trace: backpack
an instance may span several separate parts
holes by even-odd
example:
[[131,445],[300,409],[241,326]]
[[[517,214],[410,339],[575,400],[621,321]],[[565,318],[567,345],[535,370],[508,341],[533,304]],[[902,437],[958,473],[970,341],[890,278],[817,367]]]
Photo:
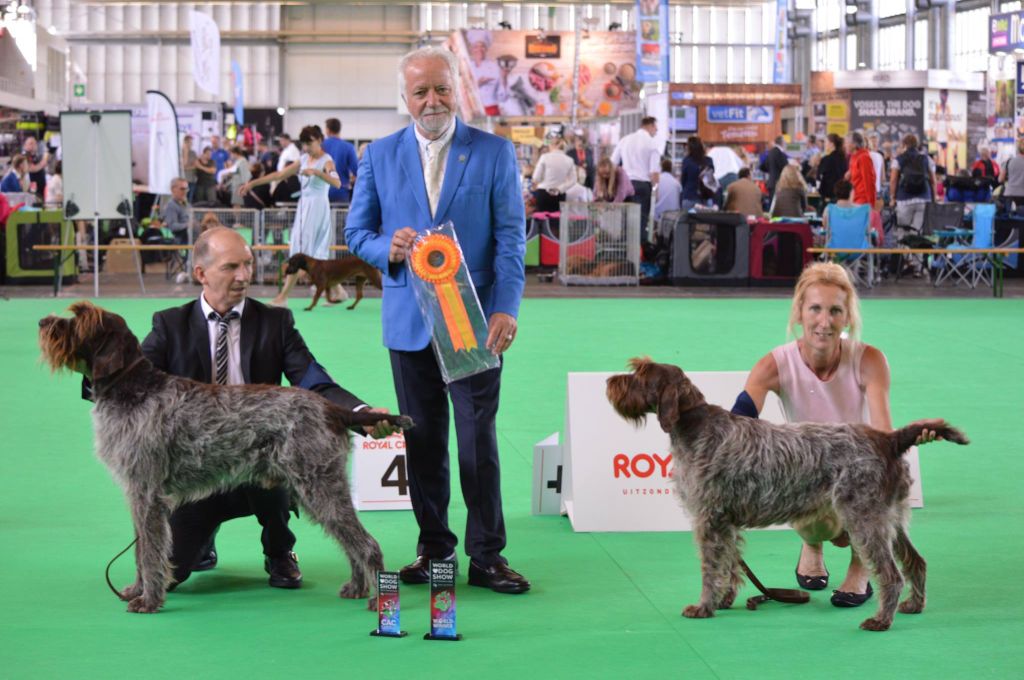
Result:
[[698,182],[698,194],[701,200],[715,199],[720,189],[720,185],[714,174],[713,163],[705,158],[705,164],[699,173]]
[[917,153],[908,158],[905,167],[901,167],[900,172],[900,186],[908,195],[917,196],[926,194],[928,189],[927,166],[927,158],[922,154]]

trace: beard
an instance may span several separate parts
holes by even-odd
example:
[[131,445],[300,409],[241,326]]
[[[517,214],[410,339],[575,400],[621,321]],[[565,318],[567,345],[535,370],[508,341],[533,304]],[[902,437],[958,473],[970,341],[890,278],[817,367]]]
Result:
[[448,126],[452,120],[453,114],[451,110],[442,106],[425,108],[416,119],[416,122],[423,131],[432,134],[438,134],[444,131]]

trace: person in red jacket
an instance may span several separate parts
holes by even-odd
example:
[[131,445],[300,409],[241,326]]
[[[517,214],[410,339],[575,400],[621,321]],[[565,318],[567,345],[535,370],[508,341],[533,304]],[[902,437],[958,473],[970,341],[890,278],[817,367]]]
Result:
[[978,146],[979,158],[971,167],[971,172],[972,176],[976,176],[974,171],[980,171],[980,177],[993,187],[997,184],[1000,173],[1000,166],[991,156],[991,149],[986,145],[981,144]]
[[852,132],[849,137],[848,141],[851,151],[849,158],[849,169],[846,176],[853,186],[853,202],[857,204],[869,204],[873,210],[876,202],[876,182],[874,166],[869,152],[866,147],[864,136],[859,132]]

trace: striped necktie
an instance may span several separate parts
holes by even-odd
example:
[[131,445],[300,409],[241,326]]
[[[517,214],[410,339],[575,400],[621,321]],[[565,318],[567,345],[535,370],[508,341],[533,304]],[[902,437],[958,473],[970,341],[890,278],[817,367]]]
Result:
[[446,146],[439,140],[434,140],[426,146],[427,157],[426,186],[431,216],[434,218],[442,187],[444,170],[444,161],[443,154]]
[[237,311],[233,310],[223,317],[215,311],[211,311],[208,317],[211,320],[218,322],[218,332],[215,351],[214,382],[217,384],[227,384],[228,372],[228,344],[229,322],[240,317]]

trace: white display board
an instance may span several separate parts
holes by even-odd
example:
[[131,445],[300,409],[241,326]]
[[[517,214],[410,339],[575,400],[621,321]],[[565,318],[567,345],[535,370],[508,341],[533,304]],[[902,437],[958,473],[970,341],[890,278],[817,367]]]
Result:
[[[568,373],[567,407],[561,482],[563,508],[568,515],[576,532],[686,531],[691,529],[691,523],[677,496],[671,476],[672,466],[669,437],[659,426],[656,416],[648,417],[646,425],[636,429],[614,412],[606,397],[606,379],[616,373]],[[709,402],[729,409],[745,386],[748,371],[730,372],[692,372],[687,375]],[[923,503],[917,448],[913,447],[906,455],[913,480],[910,496],[911,507],[921,507]],[[779,399],[770,392],[760,417],[774,423],[785,423]]]
[[383,439],[376,439],[357,435],[353,436],[351,484],[354,504],[358,510],[411,510],[406,461],[404,435],[397,433]]
[[65,216],[81,220],[104,219],[125,219],[131,217],[132,198],[131,113],[127,111],[98,111],[94,112],[61,112],[60,117],[61,127]]

